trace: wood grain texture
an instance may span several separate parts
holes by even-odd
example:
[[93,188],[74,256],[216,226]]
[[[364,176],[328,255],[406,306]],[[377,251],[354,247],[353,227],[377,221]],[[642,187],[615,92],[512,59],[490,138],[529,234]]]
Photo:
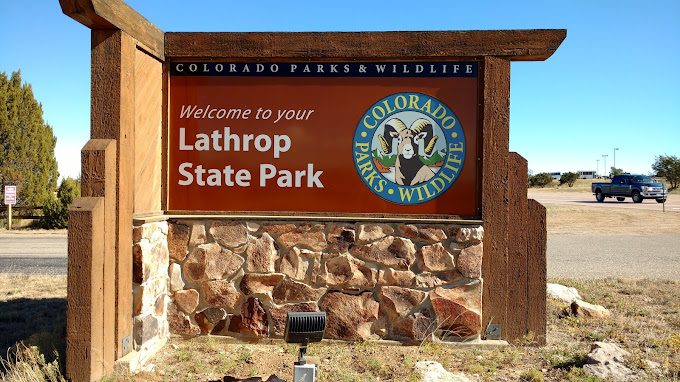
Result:
[[161,63],[141,50],[136,50],[135,57],[134,90],[135,112],[134,151],[135,157],[134,164],[135,168],[134,191],[134,206],[133,213],[140,213],[161,210],[161,200],[162,130],[162,84],[163,76]]
[[116,359],[125,355],[122,346],[123,338],[132,335],[132,219],[134,180],[134,122],[135,118],[134,89],[134,64],[137,47],[132,37],[121,31],[92,30],[91,70],[91,139],[114,139],[117,143],[116,162],[116,288]]
[[122,30],[143,44],[147,50],[157,58],[164,60],[164,32],[142,16],[122,0],[59,0],[63,13],[93,30]]
[[377,58],[452,57],[495,56],[504,57],[514,61],[541,61],[551,56],[566,37],[566,30],[562,29],[544,30],[453,31],[387,32],[284,32],[272,33],[258,32],[242,33],[178,32],[165,34],[165,54],[172,59],[187,58],[361,58],[366,57]]
[[547,239],[546,210],[544,206],[533,199],[528,199],[527,256],[528,284],[528,331],[532,333],[537,344],[542,345],[546,344],[546,307],[547,267]]
[[527,161],[517,153],[510,152],[508,158],[508,197],[509,201],[508,222],[508,264],[507,268],[508,278],[508,293],[506,309],[507,316],[506,320],[505,337],[508,341],[518,341],[527,333],[528,299],[527,272],[527,216],[528,212],[527,189]]
[[169,149],[169,144],[168,140],[169,132],[169,86],[170,82],[169,75],[169,64],[164,61],[163,66],[162,93],[162,122],[161,126],[162,132],[162,153],[161,172],[162,176],[161,183],[161,210],[168,210],[168,195],[169,159],[168,155]]
[[482,216],[485,232],[482,268],[483,286],[483,328],[489,323],[501,324],[501,334],[504,338],[503,328],[506,327],[506,305],[508,293],[507,267],[508,211],[508,178],[509,112],[510,80],[510,60],[494,57],[485,57],[483,63],[483,126],[482,130],[483,148],[482,181]]
[[104,311],[103,307],[104,289],[104,198],[88,197],[76,198],[69,209],[68,228],[67,328],[66,359],[66,376],[73,381],[95,381],[104,376]]
[[116,141],[107,139],[90,139],[81,151],[82,160],[81,173],[81,188],[83,197],[104,197],[104,240],[103,244],[104,250],[104,290],[103,319],[104,333],[103,344],[104,372],[106,376],[113,373],[116,352],[115,329],[116,318],[115,305],[116,257],[115,250],[116,236]]

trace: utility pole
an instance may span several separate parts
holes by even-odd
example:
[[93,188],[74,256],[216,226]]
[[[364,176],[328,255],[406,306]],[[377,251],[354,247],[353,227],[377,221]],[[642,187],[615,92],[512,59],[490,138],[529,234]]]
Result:
[[600,178],[599,177],[599,160],[600,162],[599,158],[597,161],[596,159],[597,166],[596,177]]
[[607,175],[606,168],[607,168],[606,165],[606,157],[607,159],[608,155],[602,155],[602,156],[604,160],[604,165],[605,175]]
[[618,148],[614,148],[614,155],[613,159],[614,163],[613,167],[616,168],[616,160],[615,162],[616,155],[616,151],[620,149]]

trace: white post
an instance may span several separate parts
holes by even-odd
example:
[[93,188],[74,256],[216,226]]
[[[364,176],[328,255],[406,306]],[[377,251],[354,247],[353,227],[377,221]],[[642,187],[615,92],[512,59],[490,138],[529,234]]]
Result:
[[12,204],[8,204],[7,207],[8,208],[7,212],[8,226],[8,230],[11,230],[12,228]]

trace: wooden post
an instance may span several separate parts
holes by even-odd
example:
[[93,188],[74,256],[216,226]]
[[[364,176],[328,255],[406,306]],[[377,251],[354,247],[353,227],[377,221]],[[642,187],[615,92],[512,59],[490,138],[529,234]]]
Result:
[[13,205],[9,204],[7,206],[7,216],[8,226],[8,230],[11,230],[12,228],[12,206]]
[[90,139],[82,150],[82,197],[104,197],[104,222],[103,226],[105,238],[103,247],[104,253],[104,283],[103,324],[104,330],[103,345],[104,375],[110,375],[114,369],[116,346],[115,334],[116,330],[116,316],[115,312],[116,294],[116,255],[115,251],[116,217],[116,140]]
[[68,294],[67,307],[67,337],[66,374],[69,379],[75,381],[95,381],[104,376],[104,311],[103,307],[104,293],[104,198],[90,197],[75,198],[69,210],[68,229],[68,273],[67,290]]
[[131,344],[132,324],[132,226],[134,160],[134,58],[136,47],[132,37],[121,31],[103,30],[92,30],[91,103],[91,137],[97,139],[113,139],[117,142],[116,153],[116,223],[115,247],[116,255],[116,327],[115,331],[116,359],[121,358],[130,351],[130,347],[123,344]]
[[544,345],[546,342],[546,300],[547,266],[546,257],[547,243],[546,220],[546,211],[545,207],[533,199],[528,199],[527,250],[528,297],[528,332],[534,335],[533,340],[539,345]]
[[527,261],[527,217],[528,211],[527,202],[527,161],[517,153],[510,152],[508,158],[508,179],[509,183],[508,188],[509,209],[508,214],[508,261],[507,265],[508,283],[508,294],[506,304],[506,325],[504,338],[510,341],[521,340],[527,333],[528,302]]
[[503,331],[506,326],[506,308],[508,292],[508,182],[509,109],[510,83],[510,60],[494,57],[485,57],[483,64],[484,87],[483,92],[483,158],[482,181],[482,214],[485,229],[482,267],[483,287],[483,328],[489,324],[500,325],[502,338],[506,338]]

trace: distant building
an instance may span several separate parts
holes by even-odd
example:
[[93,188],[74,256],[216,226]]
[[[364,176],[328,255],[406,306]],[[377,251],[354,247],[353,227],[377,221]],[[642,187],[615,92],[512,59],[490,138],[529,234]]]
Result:
[[578,174],[580,179],[595,179],[596,177],[596,171],[577,171]]

